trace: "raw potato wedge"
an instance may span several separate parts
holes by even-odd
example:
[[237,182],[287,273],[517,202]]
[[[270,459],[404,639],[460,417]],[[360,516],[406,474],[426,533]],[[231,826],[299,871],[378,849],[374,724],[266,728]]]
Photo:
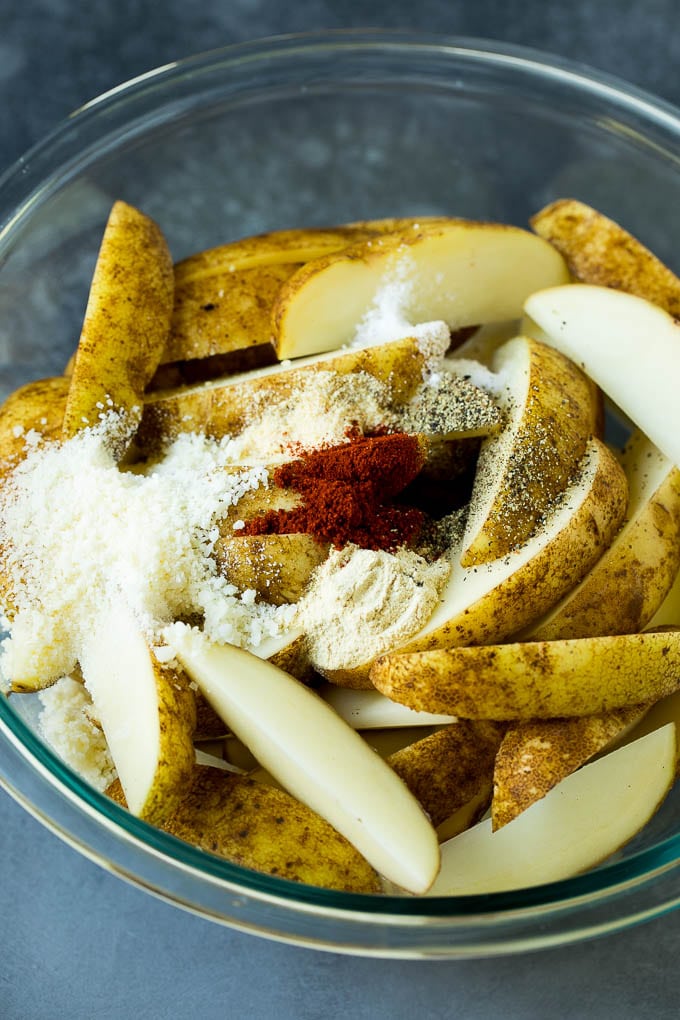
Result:
[[641,433],[637,431],[628,443],[622,459],[629,485],[629,502],[625,523],[601,558],[578,585],[573,589],[545,616],[530,626],[521,636],[536,641],[638,632],[647,627],[663,601],[680,567],[680,471]]
[[69,381],[62,377],[53,377],[30,382],[11,393],[0,409],[0,467],[4,470],[24,457],[26,434],[30,431],[38,433],[46,439],[59,439],[61,435],[65,403],[69,388]]
[[500,831],[491,833],[491,820],[484,821],[442,845],[442,868],[428,895],[434,896],[482,894],[524,888],[567,878],[600,864],[633,838],[653,816],[671,787],[675,773],[675,726],[670,724],[579,769]]
[[180,624],[175,624],[170,639],[178,659],[218,713],[276,781],[341,832],[383,876],[413,893],[428,889],[440,866],[437,836],[415,798],[383,760],[314,693],[277,668],[233,646],[214,646],[200,633]]
[[306,534],[240,535],[236,532],[233,537],[221,538],[216,542],[214,554],[219,570],[242,591],[250,589],[267,602],[277,605],[296,602],[302,595],[314,570],[327,557],[329,546]]
[[463,719],[523,720],[592,715],[660,699],[680,688],[680,629],[660,632],[460,648],[380,657],[371,669],[371,681],[385,695],[420,711],[449,713]]
[[181,673],[161,665],[150,650],[132,614],[122,604],[103,611],[83,647],[80,662],[86,687],[92,698],[95,713],[101,723],[130,811],[153,824],[161,824],[172,814],[182,798],[193,771],[195,758],[192,738],[197,724],[194,697],[187,680]]
[[597,410],[592,398],[592,388],[584,375],[571,361],[540,342],[519,336],[502,346],[494,357],[493,368],[505,382],[503,401],[507,421],[501,432],[487,438],[481,445],[461,555],[461,563],[467,567],[502,557],[528,539],[552,508],[575,474],[589,439],[595,430]]
[[363,731],[376,729],[442,725],[449,724],[456,721],[454,717],[447,715],[416,712],[387,698],[375,690],[355,690],[330,684],[326,684],[317,689],[317,693],[329,704],[338,715],[354,729]]
[[381,345],[311,358],[292,367],[276,365],[215,382],[168,392],[148,394],[138,440],[142,447],[154,448],[161,440],[173,438],[183,432],[198,430],[216,438],[239,433],[253,413],[254,403],[259,400],[269,404],[288,398],[304,372],[330,371],[344,375],[365,372],[388,387],[391,400],[397,405],[407,403],[420,387],[427,358],[417,340],[411,337]]
[[[381,890],[380,878],[349,842],[319,816],[285,792],[215,767],[195,765],[181,800],[172,817],[162,823],[161,828],[175,837],[241,866],[290,880],[326,888],[357,893],[377,893]],[[114,784],[105,792],[126,807],[120,784]]]
[[[582,466],[582,473],[567,491],[560,506],[531,539],[509,556],[477,567],[465,568],[460,564],[459,546],[450,549],[451,572],[438,605],[425,626],[395,651],[401,653],[474,644],[490,644],[501,641],[526,626],[561,598],[594,565],[613,539],[624,517],[627,500],[627,485],[624,473],[615,457],[601,441],[592,439]],[[344,669],[324,670],[324,675],[334,683],[349,687],[370,686],[371,662],[348,665]]]
[[524,300],[535,290],[568,282],[568,272],[560,254],[550,245],[520,228],[456,220],[425,224],[419,229],[386,234],[306,264],[284,284],[271,314],[278,358],[298,357],[338,348],[352,341],[357,328],[384,286],[396,281],[403,296],[401,312],[408,323],[443,320],[453,329],[519,317]]
[[665,598],[652,619],[649,624],[650,628],[659,628],[666,625],[675,626],[680,626],[680,573],[677,573],[670,589]]
[[[328,229],[291,230],[258,235],[195,254],[174,266],[175,298],[169,336],[161,360],[162,367],[178,362],[179,376],[187,381],[210,378],[224,373],[247,370],[276,360],[271,336],[271,308],[283,283],[307,261],[340,249],[375,234],[370,228],[348,226]],[[158,378],[168,377],[164,371]]]
[[495,756],[502,738],[504,727],[488,722],[476,722],[461,720],[438,731],[390,755],[386,762],[406,784],[428,814],[434,826],[438,826],[474,798],[487,789],[493,773]]
[[495,759],[492,810],[492,827],[495,832],[511,821],[565,778],[620,737],[640,720],[647,710],[646,705],[619,709],[604,714],[566,719],[536,720],[510,727],[505,734]]
[[141,418],[144,391],[156,369],[167,339],[173,304],[173,273],[171,256],[161,231],[151,219],[120,200],[114,204],[106,226],[91,285],[81,336],[73,365],[63,424],[63,437],[68,439],[85,427],[95,425],[108,409],[123,413],[129,434],[133,433]]
[[581,202],[571,199],[562,199],[549,205],[534,215],[530,221],[533,231],[556,247],[564,257],[574,278],[580,282],[608,287],[627,292],[648,300],[662,308],[675,318],[680,318],[680,279],[635,238],[615,222]]
[[582,284],[553,288],[531,295],[524,309],[545,332],[551,344],[582,367],[610,398],[676,466],[680,465],[680,402],[677,398],[677,381],[680,376],[680,322],[660,308],[641,298],[616,290]]

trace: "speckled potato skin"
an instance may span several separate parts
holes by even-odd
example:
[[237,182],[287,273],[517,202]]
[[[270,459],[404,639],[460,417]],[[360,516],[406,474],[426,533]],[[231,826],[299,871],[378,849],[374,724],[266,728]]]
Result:
[[175,296],[170,333],[161,358],[161,364],[208,358],[220,354],[233,355],[234,372],[239,354],[260,347],[273,351],[270,319],[271,309],[281,287],[289,277],[305,263],[374,235],[380,229],[368,223],[325,228],[298,229],[277,231],[246,238],[191,255],[174,266]]
[[567,596],[551,614],[530,631],[531,640],[586,637],[592,635],[633,633],[643,630],[650,622],[666,596],[680,567],[680,470],[672,468],[634,525],[616,538],[610,547],[575,590]]
[[559,641],[512,643],[387,656],[378,659],[371,672],[373,683],[385,695],[414,709],[451,714],[462,718],[504,720],[550,719],[565,716],[587,716],[659,699],[680,688],[680,630],[585,638]]
[[194,767],[195,757],[193,742],[197,718],[194,694],[184,673],[160,664],[150,652],[156,683],[160,731],[160,744],[156,772],[144,803],[138,812],[139,816],[151,824],[159,825],[173,813],[183,797]]
[[532,338],[518,338],[501,347],[494,360],[494,367],[497,371],[504,353],[526,351],[529,377],[525,404],[517,410],[520,421],[483,441],[471,501],[471,512],[488,501],[488,486],[500,477],[499,489],[487,505],[480,529],[467,540],[460,557],[463,566],[473,566],[505,555],[528,539],[537,529],[576,472],[591,435],[596,434],[599,405],[592,386],[577,366],[557,351]]
[[495,755],[503,735],[504,726],[490,722],[462,720],[435,732],[391,754],[387,759],[388,763],[405,783],[427,813],[434,827],[439,825],[488,787],[493,773]]
[[589,760],[641,719],[648,706],[633,706],[591,716],[530,721],[509,727],[505,734],[495,759],[492,807],[492,829],[496,831],[546,794],[563,779]]
[[399,650],[405,652],[412,652],[474,644],[489,644],[503,640],[543,613],[586,574],[609,546],[624,517],[627,498],[627,485],[625,475],[612,453],[599,440],[592,440],[599,451],[600,459],[592,489],[567,525],[531,560],[459,614],[450,618],[435,630],[415,636]]
[[680,279],[634,237],[616,223],[583,203],[572,199],[563,199],[550,204],[533,216],[530,222],[533,229],[537,234],[554,245],[563,256],[574,278],[580,282],[622,290],[652,302],[676,318],[680,318]]
[[25,451],[25,433],[31,430],[41,434],[45,439],[60,439],[67,394],[69,389],[69,381],[62,377],[51,377],[30,382],[11,393],[0,408],[0,470],[4,471],[21,459]]
[[398,405],[407,403],[421,384],[425,358],[414,338],[407,338],[371,348],[352,350],[328,359],[312,362],[303,367],[287,369],[259,377],[241,376],[218,383],[148,394],[137,441],[141,449],[154,449],[163,441],[188,431],[199,431],[216,438],[237,434],[247,422],[254,398],[265,395],[268,400],[284,399],[290,395],[302,372],[327,371],[344,375],[365,372],[389,387],[392,401]]
[[264,600],[275,605],[287,604],[297,602],[303,594],[312,573],[326,558],[330,547],[328,543],[318,542],[312,535],[303,534],[240,535],[236,532],[231,536],[221,536],[216,542],[214,556],[220,571],[241,590],[252,589]]
[[79,344],[72,368],[63,424],[63,437],[68,439],[85,427],[95,425],[103,412],[110,407],[127,417],[131,434],[140,418],[144,391],[157,367],[168,336],[173,305],[174,278],[171,255],[159,227],[147,216],[119,200],[113,206],[106,226],[93,277]]
[[[378,893],[381,887],[378,875],[351,844],[324,820],[284,791],[216,768],[195,765],[181,800],[172,817],[166,819],[160,826],[175,837],[241,866],[290,880],[336,890],[364,893]],[[119,785],[115,784],[106,791],[117,803],[124,803]]]

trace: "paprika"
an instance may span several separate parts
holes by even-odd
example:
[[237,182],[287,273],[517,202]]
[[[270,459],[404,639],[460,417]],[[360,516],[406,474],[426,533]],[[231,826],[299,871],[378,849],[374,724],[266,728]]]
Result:
[[243,533],[250,535],[303,532],[339,547],[351,542],[365,549],[392,551],[414,539],[424,524],[424,514],[418,509],[395,505],[392,501],[419,473],[425,461],[424,447],[419,437],[401,433],[367,436],[359,435],[340,445],[308,452],[298,459],[280,466],[274,473],[274,484],[297,491],[303,499],[301,505],[291,510],[271,510],[246,522]]

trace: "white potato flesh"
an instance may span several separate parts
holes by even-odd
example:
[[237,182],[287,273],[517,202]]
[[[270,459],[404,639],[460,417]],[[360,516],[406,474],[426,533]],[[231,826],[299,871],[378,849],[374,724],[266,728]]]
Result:
[[569,274],[561,255],[547,242],[518,228],[495,224],[460,222],[426,225],[415,237],[404,234],[385,235],[347,249],[345,253],[305,265],[283,288],[274,314],[277,349],[280,357],[297,357],[350,344],[363,318],[388,290],[392,307],[396,300],[399,313],[411,324],[440,320],[455,328],[518,318],[527,295],[540,288],[568,282]]
[[169,629],[168,639],[183,667],[215,710],[264,767],[288,791],[327,820],[353,844],[375,868],[389,880],[414,893],[427,891],[439,867],[439,849],[436,834],[420,805],[395,773],[321,698],[275,666],[231,645],[215,645],[199,632],[179,623]]
[[139,815],[153,785],[158,770],[161,747],[161,738],[157,680],[148,646],[132,614],[122,604],[102,613],[81,652],[80,661],[86,686],[92,698],[98,718],[101,724],[131,812]]
[[421,726],[446,725],[457,721],[453,716],[416,711],[391,700],[378,691],[363,690],[339,687],[331,684],[327,684],[318,689],[318,693],[334,710],[338,715],[354,729],[359,730]]
[[543,798],[495,833],[491,832],[491,820],[487,819],[442,845],[442,869],[428,893],[435,896],[479,894],[524,888],[567,878],[599,864],[635,836],[650,819],[669,790],[675,775],[676,737],[674,723],[669,724],[585,766],[562,781]]
[[580,366],[675,465],[680,465],[680,403],[677,392],[680,375],[680,322],[660,308],[641,298],[614,289],[582,284],[550,288],[536,293],[525,302],[525,311],[546,334],[548,342]]

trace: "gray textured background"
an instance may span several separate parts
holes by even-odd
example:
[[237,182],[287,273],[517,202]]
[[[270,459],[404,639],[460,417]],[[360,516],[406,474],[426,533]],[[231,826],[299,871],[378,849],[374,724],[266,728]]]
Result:
[[[4,1020],[89,1020],[130,1016],[140,1020],[181,1017],[314,1018],[505,1018],[662,1018],[678,1016],[680,911],[633,930],[584,945],[503,960],[444,963],[393,962],[352,959],[274,944],[217,927],[159,902],[113,878],[60,843],[0,793],[0,1017]],[[276,33],[339,27],[386,27],[478,36],[537,47],[609,71],[680,104],[680,5],[677,0],[573,0],[569,3],[490,0],[394,0],[376,3],[257,0],[201,0],[201,4],[91,0],[89,4],[55,0],[0,0],[0,170],[76,107],[107,88],[155,66],[205,49]]]

